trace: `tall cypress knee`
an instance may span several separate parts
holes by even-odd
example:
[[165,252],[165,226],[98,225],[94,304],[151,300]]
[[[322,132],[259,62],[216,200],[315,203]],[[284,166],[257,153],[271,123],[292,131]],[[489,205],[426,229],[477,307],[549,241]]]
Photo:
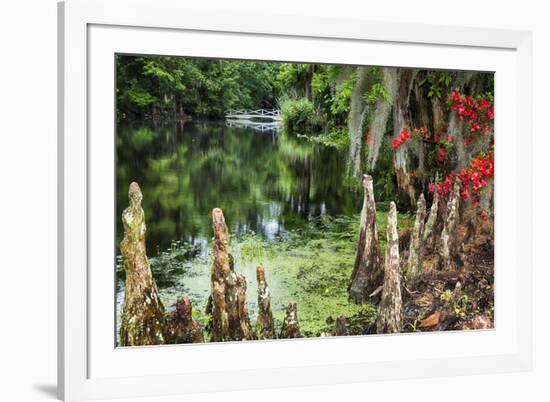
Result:
[[383,293],[379,308],[379,313],[377,323],[377,333],[393,333],[400,332],[402,327],[402,316],[401,275],[400,271],[399,242],[397,228],[397,215],[395,202],[391,202],[388,216],[387,231],[387,245],[385,257]]
[[406,272],[407,280],[413,280],[421,274],[422,266],[422,250],[426,211],[426,202],[423,194],[420,194],[417,204],[417,211],[409,248],[409,251],[406,268]]
[[460,184],[460,180],[457,176],[452,191],[449,196],[447,217],[441,235],[438,249],[438,253],[441,258],[441,267],[445,270],[451,270],[455,268],[454,259],[456,255],[456,231],[459,219]]
[[213,243],[213,263],[211,271],[212,320],[211,341],[215,342],[233,340],[252,339],[246,301],[246,279],[241,275],[234,272],[232,263],[233,259],[229,251],[229,235],[222,209],[215,208],[212,212],[214,238]]
[[160,299],[157,287],[152,274],[146,252],[145,238],[146,228],[144,214],[141,203],[143,197],[139,185],[134,182],[129,185],[129,207],[123,211],[122,218],[124,229],[124,236],[120,245],[125,273],[125,291],[120,330],[120,346],[156,345],[164,343],[165,337],[163,330],[165,322],[164,315],[164,308]]
[[380,266],[380,248],[378,240],[376,220],[376,210],[374,198],[372,177],[368,175],[363,176],[362,184],[364,191],[364,199],[361,214],[360,229],[358,245],[354,268],[350,284],[348,288],[350,299],[361,305],[368,301],[368,295],[372,293],[382,282],[382,270]]
[[271,298],[265,275],[265,270],[263,266],[259,265],[256,270],[258,286],[258,307],[259,311],[256,326],[256,335],[257,339],[275,339],[275,327],[271,307]]
[[433,199],[428,219],[425,225],[424,232],[422,237],[424,246],[428,249],[432,249],[434,245],[435,241],[435,228],[438,215],[439,203],[439,196],[438,192],[434,192]]

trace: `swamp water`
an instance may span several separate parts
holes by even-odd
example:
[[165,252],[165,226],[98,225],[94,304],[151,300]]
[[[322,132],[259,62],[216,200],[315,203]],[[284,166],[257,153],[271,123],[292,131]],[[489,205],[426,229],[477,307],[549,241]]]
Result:
[[[282,321],[286,304],[296,301],[302,334],[312,337],[333,326],[326,319],[341,314],[350,315],[361,312],[372,313],[372,306],[358,306],[348,302],[347,289],[355,258],[362,194],[346,185],[346,155],[334,148],[280,132],[259,132],[252,129],[228,127],[215,123],[186,123],[154,126],[150,123],[129,125],[119,124],[117,136],[117,255],[123,234],[120,216],[128,204],[127,195],[129,182],[137,181],[142,189],[147,232],[147,251],[163,303],[168,311],[173,310],[177,299],[186,293],[193,302],[193,315],[203,326],[206,322],[205,309],[210,291],[210,280],[212,228],[211,212],[214,207],[222,207],[232,240],[231,248],[235,261],[235,270],[246,276],[248,309],[253,325],[257,314],[257,287],[255,270],[260,263],[264,265],[272,300],[272,308],[277,327]],[[124,279],[119,255],[117,261],[117,330],[124,296]],[[379,215],[378,229],[381,240],[385,239],[385,213]]]

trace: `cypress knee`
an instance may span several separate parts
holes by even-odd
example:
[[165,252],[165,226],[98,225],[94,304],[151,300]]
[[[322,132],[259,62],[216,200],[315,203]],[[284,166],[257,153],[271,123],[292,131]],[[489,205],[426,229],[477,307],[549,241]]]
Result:
[[423,242],[426,248],[432,249],[435,241],[435,227],[437,219],[438,214],[439,202],[439,195],[436,191],[434,193],[433,201],[430,210],[429,216],[424,229],[423,238]]
[[383,293],[379,308],[379,314],[377,322],[377,333],[393,333],[400,332],[402,327],[402,309],[401,280],[399,254],[399,242],[397,228],[397,215],[395,202],[391,202],[388,216],[387,231],[387,245],[385,257]]
[[336,320],[335,325],[334,335],[337,336],[343,336],[348,334],[347,327],[347,321],[345,316],[343,315],[339,315]]
[[422,266],[422,251],[423,239],[426,211],[426,202],[423,194],[420,194],[417,204],[417,211],[413,231],[411,237],[406,268],[406,272],[407,280],[413,280],[418,277],[421,272]]
[[129,185],[129,207],[125,209],[122,215],[124,230],[124,237],[120,244],[125,274],[125,291],[120,330],[120,346],[156,345],[164,343],[165,339],[163,331],[165,322],[164,315],[164,308],[159,296],[158,290],[152,274],[146,252],[145,238],[146,228],[144,214],[141,203],[143,197],[139,185],[134,182]]
[[265,277],[265,270],[263,266],[259,265],[256,270],[258,286],[258,310],[259,308],[258,318],[256,324],[256,335],[257,339],[275,339],[275,330],[274,321],[271,308],[271,299],[268,286]]
[[358,247],[351,282],[348,288],[350,299],[359,304],[362,304],[368,301],[368,295],[372,293],[382,282],[382,270],[380,266],[380,249],[378,240],[376,220],[376,210],[373,189],[373,182],[372,177],[368,175],[363,176],[362,184],[364,191],[364,199],[361,214],[360,229]]
[[298,320],[297,307],[296,303],[290,303],[287,308],[286,312],[281,329],[280,338],[282,339],[297,338],[301,337]]
[[252,339],[246,303],[246,281],[244,276],[236,274],[233,269],[233,259],[229,251],[229,235],[222,210],[216,207],[212,212],[214,238],[213,243],[213,263],[211,271],[211,310],[212,318],[211,341],[215,342],[233,340]]
[[441,267],[445,270],[451,270],[455,268],[454,260],[456,253],[456,231],[459,218],[460,183],[460,181],[457,176],[448,202],[448,215],[442,230],[438,249],[438,253],[441,259]]
[[246,278],[240,273],[236,275],[236,279],[234,291],[235,297],[234,303],[229,303],[228,306],[230,310],[229,316],[230,328],[230,336],[232,340],[249,340],[254,338],[250,323],[246,301],[246,295],[247,285]]
[[184,343],[200,343],[204,342],[204,338],[202,329],[196,320],[192,319],[192,303],[186,294],[177,302],[175,311],[169,316],[169,327],[167,337],[167,343],[179,344]]

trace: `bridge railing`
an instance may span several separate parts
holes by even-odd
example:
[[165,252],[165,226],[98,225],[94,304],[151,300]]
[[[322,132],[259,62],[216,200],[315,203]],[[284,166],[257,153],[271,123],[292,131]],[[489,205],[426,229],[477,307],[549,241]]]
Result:
[[257,109],[253,110],[243,109],[232,109],[226,112],[226,117],[237,117],[241,116],[245,117],[280,117],[280,111],[277,109]]

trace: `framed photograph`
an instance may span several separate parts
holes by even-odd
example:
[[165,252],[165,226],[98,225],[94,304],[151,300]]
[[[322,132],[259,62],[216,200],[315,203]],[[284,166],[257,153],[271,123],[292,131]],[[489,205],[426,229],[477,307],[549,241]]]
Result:
[[531,36],[528,32],[298,17],[241,13],[217,15],[209,10],[189,9],[176,0],[150,2],[70,0],[59,4],[59,394],[63,400],[150,396],[217,391],[529,370],[531,366]]

